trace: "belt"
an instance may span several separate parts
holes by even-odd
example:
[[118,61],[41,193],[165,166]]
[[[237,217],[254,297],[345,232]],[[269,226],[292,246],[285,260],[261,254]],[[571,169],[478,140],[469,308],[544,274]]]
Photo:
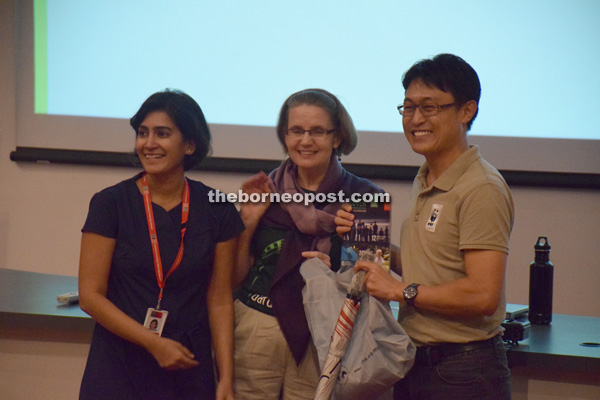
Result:
[[418,347],[416,355],[416,363],[425,363],[431,365],[436,365],[443,359],[452,356],[471,351],[489,348],[494,348],[498,343],[502,343],[502,338],[498,335],[489,339],[481,341],[476,341],[465,343],[440,343],[435,345]]

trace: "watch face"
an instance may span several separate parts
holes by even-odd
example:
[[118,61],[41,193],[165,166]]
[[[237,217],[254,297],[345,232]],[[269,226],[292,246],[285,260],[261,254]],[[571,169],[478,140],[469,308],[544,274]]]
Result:
[[414,302],[414,298],[417,296],[418,292],[417,287],[420,285],[416,284],[411,284],[405,288],[403,292],[403,296],[405,301],[408,306],[413,306]]
[[417,290],[416,286],[410,285],[405,290],[405,297],[411,299],[416,296],[417,292]]

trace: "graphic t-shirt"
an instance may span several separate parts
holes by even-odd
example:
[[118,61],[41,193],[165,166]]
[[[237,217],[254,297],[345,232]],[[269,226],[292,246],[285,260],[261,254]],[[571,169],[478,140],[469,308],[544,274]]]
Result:
[[[288,230],[259,226],[254,236],[251,252],[256,255],[255,260],[243,285],[237,290],[236,297],[246,305],[257,310],[270,315],[274,315],[271,301],[269,295],[273,278],[284,241],[288,233]],[[331,241],[330,261],[332,266],[332,270],[337,271],[340,266],[341,251],[342,239],[336,234],[332,234]]]
[[269,292],[282,246],[288,231],[283,229],[277,229],[261,226],[260,225],[255,234],[251,252],[256,255],[255,260],[243,285],[238,292],[238,299],[250,307],[267,314],[274,315],[271,302],[269,298]]

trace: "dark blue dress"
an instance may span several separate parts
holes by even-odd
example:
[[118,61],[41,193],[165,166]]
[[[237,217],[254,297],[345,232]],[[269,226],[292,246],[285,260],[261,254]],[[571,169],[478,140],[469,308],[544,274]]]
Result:
[[[209,203],[208,192],[213,190],[200,182],[190,180],[190,211],[184,243],[184,255],[180,266],[166,281],[161,308],[169,312],[162,336],[178,341],[191,350],[201,365],[188,370],[168,371],[160,367],[151,354],[141,347],[124,340],[96,324],[80,392],[80,399],[145,399],[215,399],[215,383],[206,297],[213,268],[215,244],[232,239],[245,228],[235,207],[229,203]],[[117,239],[108,284],[107,298],[128,315],[143,324],[148,307],[156,307],[159,290],[155,274],[143,198],[136,184],[141,174],[97,193],[91,200],[88,216],[82,231]],[[181,204],[168,212],[158,205],[153,205],[161,256],[165,276],[173,263],[180,246]]]

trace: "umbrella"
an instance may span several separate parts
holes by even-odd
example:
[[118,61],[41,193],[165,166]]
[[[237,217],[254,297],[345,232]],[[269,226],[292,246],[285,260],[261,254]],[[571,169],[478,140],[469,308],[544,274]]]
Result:
[[[360,299],[365,290],[364,281],[365,271],[360,271],[353,276],[351,284],[348,288],[346,297],[339,316],[332,336],[327,355],[325,359],[318,385],[315,393],[314,400],[329,400],[333,392],[336,383],[340,368],[342,359],[345,353],[353,331],[355,319],[360,307]],[[375,257],[373,253],[367,250],[361,252],[358,259],[362,261],[368,261],[373,262]]]

